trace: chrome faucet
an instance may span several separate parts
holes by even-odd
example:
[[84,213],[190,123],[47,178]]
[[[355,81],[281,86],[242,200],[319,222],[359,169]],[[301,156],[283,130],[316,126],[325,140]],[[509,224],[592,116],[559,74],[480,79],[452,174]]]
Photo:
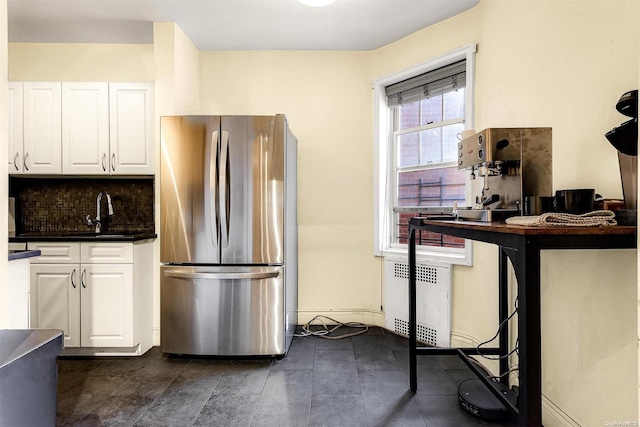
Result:
[[114,215],[114,212],[111,197],[109,193],[105,191],[101,191],[98,195],[96,201],[96,217],[93,219],[91,219],[90,215],[87,215],[85,219],[87,225],[91,226],[95,224],[96,227],[95,230],[96,233],[100,233],[102,227],[101,208],[101,204],[103,195],[106,196],[107,202],[108,211],[107,215],[110,216]]

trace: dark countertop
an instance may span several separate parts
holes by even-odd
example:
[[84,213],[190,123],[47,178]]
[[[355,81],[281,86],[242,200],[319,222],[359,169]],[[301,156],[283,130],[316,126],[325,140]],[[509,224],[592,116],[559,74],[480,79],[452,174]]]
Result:
[[21,243],[22,242],[45,241],[74,241],[78,242],[85,241],[106,241],[129,242],[134,242],[158,238],[156,233],[145,231],[119,231],[98,233],[90,232],[56,231],[58,232],[32,232],[22,233],[9,237],[9,242]]
[[9,261],[40,256],[42,251],[38,250],[9,250],[8,253],[8,259]]

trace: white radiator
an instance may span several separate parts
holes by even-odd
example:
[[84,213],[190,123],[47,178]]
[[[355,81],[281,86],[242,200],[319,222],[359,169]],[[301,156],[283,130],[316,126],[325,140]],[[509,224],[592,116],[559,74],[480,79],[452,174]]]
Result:
[[[450,267],[446,266],[417,264],[416,269],[416,288],[417,301],[416,305],[417,319],[417,340],[430,345],[441,347],[449,347],[451,338],[451,282]],[[408,336],[408,288],[409,268],[408,263],[391,259],[385,259],[384,266],[384,308],[387,329],[394,331],[400,335]]]

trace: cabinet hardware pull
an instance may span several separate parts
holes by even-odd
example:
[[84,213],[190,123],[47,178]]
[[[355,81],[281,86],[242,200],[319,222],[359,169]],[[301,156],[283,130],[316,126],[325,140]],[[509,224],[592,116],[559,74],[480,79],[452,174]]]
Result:
[[27,153],[26,151],[24,158],[23,163],[25,171],[29,171],[29,169],[27,165],[27,159],[29,155],[28,151]]
[[76,283],[75,285],[74,278],[76,273],[76,269],[73,269],[71,276],[71,283],[74,289],[76,288]]
[[115,153],[113,153],[111,159],[111,163],[112,171],[114,171],[114,173],[116,168],[115,165]]
[[102,165],[103,171],[107,172],[106,171],[106,153],[103,153],[102,160]]
[[16,170],[17,172],[19,169],[19,167],[17,165],[17,160],[19,156],[19,152],[16,152],[15,156],[14,157],[13,163]]
[[85,277],[86,269],[84,269],[81,274],[81,283],[83,288],[86,288],[85,279]]

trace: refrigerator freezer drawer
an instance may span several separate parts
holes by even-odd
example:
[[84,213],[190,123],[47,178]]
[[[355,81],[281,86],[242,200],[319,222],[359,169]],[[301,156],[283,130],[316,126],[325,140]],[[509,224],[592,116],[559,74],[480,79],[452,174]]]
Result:
[[161,348],[164,353],[198,355],[233,356],[284,355],[290,344],[296,318],[290,326],[285,309],[285,294],[284,267],[193,267],[165,265],[161,267]]

